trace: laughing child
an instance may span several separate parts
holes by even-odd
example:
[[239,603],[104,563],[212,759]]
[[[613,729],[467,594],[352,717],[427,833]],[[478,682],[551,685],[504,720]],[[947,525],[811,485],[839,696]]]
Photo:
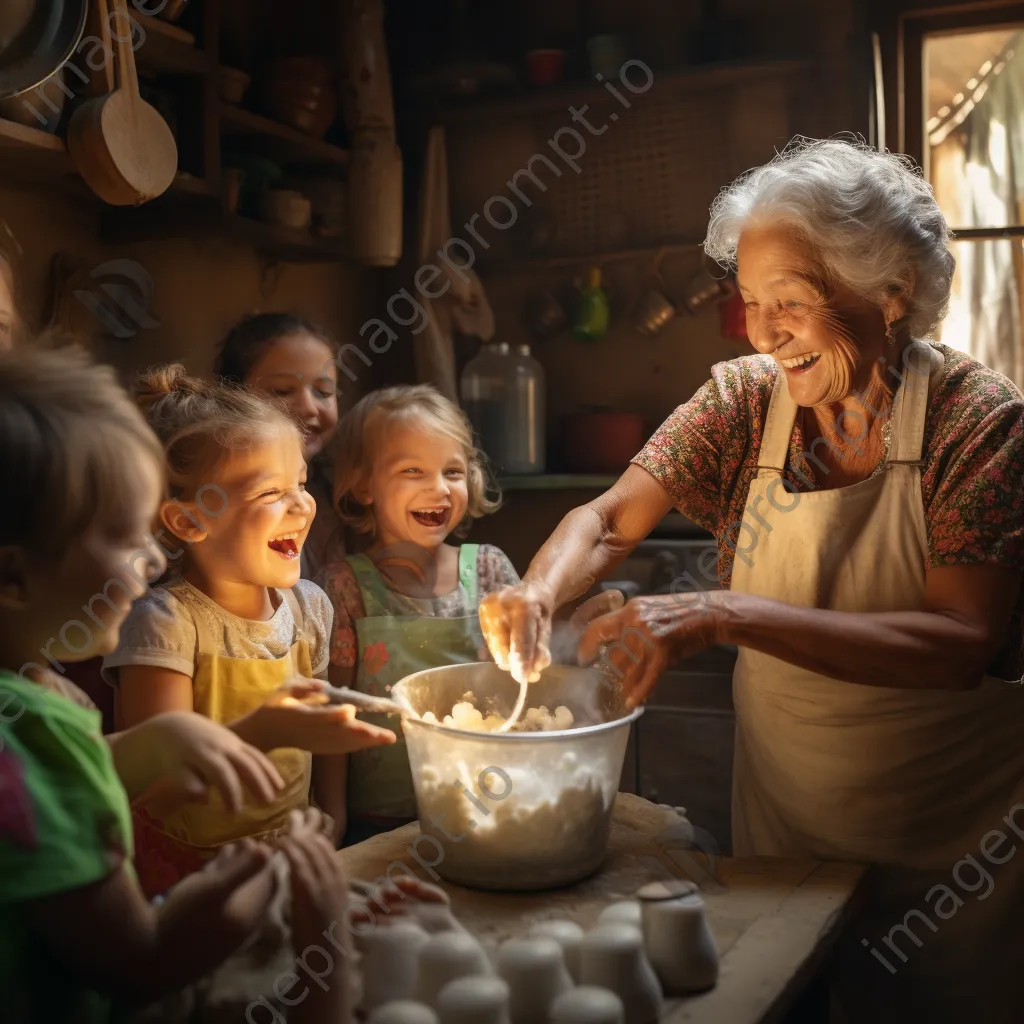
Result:
[[[84,694],[47,667],[110,653],[131,603],[163,569],[164,559],[149,533],[165,485],[161,446],[108,368],[96,366],[77,351],[40,352],[28,349],[0,356],[0,471],[16,497],[0,509],[0,602],[5,624],[0,636],[0,980],[3,984],[4,1020],[28,1024],[106,1024],[115,1000],[123,1011],[146,1005],[216,971],[257,930],[275,892],[270,849],[246,841],[227,848],[204,870],[171,892],[158,909],[145,900],[133,869],[129,799],[162,784],[164,801],[201,798],[212,785],[228,813],[241,807],[243,785],[257,801],[272,802],[284,782],[268,758],[229,731],[191,712],[158,715],[135,728],[104,739],[98,713]],[[344,904],[343,883],[329,845],[306,821],[292,821],[280,848],[291,869],[293,941],[300,949],[318,938],[321,924]],[[347,1022],[345,985],[342,977],[289,1018],[294,1024]]]
[[[338,754],[394,741],[394,733],[353,719],[353,708],[321,708],[296,700],[303,692],[275,697],[289,681],[326,677],[331,609],[324,592],[300,576],[300,554],[317,508],[305,489],[306,473],[301,432],[286,410],[248,389],[211,384],[187,376],[180,365],[154,370],[140,380],[136,396],[164,448],[171,496],[159,506],[173,572],[135,604],[124,625],[117,650],[103,661],[105,677],[116,686],[119,722],[129,726],[169,710],[194,710],[224,725],[260,749],[268,751],[286,786],[273,804],[229,815],[217,799],[167,810],[148,803],[135,810],[136,859],[145,891],[154,896],[208,861],[222,845],[247,837],[271,840],[285,827],[290,811],[308,804],[311,753]],[[306,696],[314,697],[319,685],[311,682]]]
[[[499,506],[486,497],[484,470],[464,413],[428,385],[387,388],[365,396],[340,422],[335,460],[335,505],[343,521],[372,538],[368,551],[329,565],[321,578],[334,610],[329,676],[332,683],[387,697],[392,685],[412,672],[438,666],[488,659],[476,612],[483,595],[519,581],[515,569],[502,551],[490,545],[448,544],[449,537]],[[317,803],[338,823],[346,822],[345,843],[349,844],[416,818],[416,807],[406,746],[400,737],[394,747],[358,752],[347,758],[318,758],[314,769]],[[367,719],[388,728],[391,719],[369,715]]]

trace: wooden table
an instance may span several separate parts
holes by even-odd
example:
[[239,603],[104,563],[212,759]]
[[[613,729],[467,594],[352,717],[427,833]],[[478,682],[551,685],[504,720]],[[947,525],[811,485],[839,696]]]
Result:
[[669,1002],[662,1020],[671,1024],[763,1024],[781,1019],[812,980],[850,906],[865,868],[861,865],[807,860],[708,858],[692,852],[665,835],[666,816],[658,807],[630,794],[619,794],[615,808],[608,858],[599,874],[571,888],[543,893],[508,894],[479,892],[439,881],[425,865],[436,859],[434,848],[425,840],[417,847],[418,825],[410,825],[340,851],[350,875],[369,881],[403,870],[391,865],[404,865],[423,881],[438,882],[448,893],[458,919],[492,951],[506,938],[524,934],[536,922],[550,918],[568,918],[588,929],[608,902],[631,898],[640,886],[656,878],[687,877],[701,885],[722,962],[717,987],[704,994]]

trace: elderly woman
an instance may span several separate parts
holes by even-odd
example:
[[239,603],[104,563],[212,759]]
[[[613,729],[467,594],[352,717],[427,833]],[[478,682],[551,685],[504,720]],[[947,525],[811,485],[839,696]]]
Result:
[[551,613],[609,572],[673,507],[716,534],[722,590],[703,593],[684,578],[669,596],[639,598],[591,623],[581,643],[580,658],[592,660],[603,647],[633,701],[643,700],[667,665],[717,642],[740,647],[733,683],[737,720],[733,807],[734,854],[838,859],[873,863],[864,913],[846,933],[837,958],[838,995],[850,1021],[1011,1021],[1024,1012],[1021,930],[1024,924],[1024,691],[993,677],[1018,680],[1020,597],[1024,554],[1024,401],[1012,383],[958,351],[926,341],[945,313],[954,267],[947,226],[926,183],[898,157],[839,141],[798,143],[724,190],[713,206],[705,249],[736,270],[755,354],[717,365],[709,382],[671,415],[607,494],[569,514],[534,559],[521,584],[487,598],[480,615],[494,657],[520,679],[534,679],[547,663]]

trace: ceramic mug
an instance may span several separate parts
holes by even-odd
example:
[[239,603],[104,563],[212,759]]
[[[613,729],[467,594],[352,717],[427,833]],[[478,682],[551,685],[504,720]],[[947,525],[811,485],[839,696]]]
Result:
[[547,1019],[549,1007],[560,994],[573,988],[573,981],[565,965],[561,946],[555,939],[543,937],[509,939],[499,949],[497,964],[499,973],[509,985],[511,992],[509,1016],[512,1024],[536,1024]]
[[587,934],[583,942],[581,968],[581,985],[607,988],[620,998],[624,1011],[624,1024],[657,1024],[663,1007],[662,990],[656,974],[644,952],[642,935],[639,929],[627,924],[610,923],[599,926]]
[[397,921],[376,929],[367,939],[365,951],[360,963],[362,978],[362,1009],[368,1012],[389,1001],[413,999],[417,989],[420,951],[429,940],[427,932],[413,922]]
[[432,1008],[421,1003],[408,1000],[399,1000],[390,1002],[378,1008],[369,1016],[367,1024],[439,1024],[439,1018]]
[[509,986],[503,979],[490,975],[472,975],[452,981],[440,991],[437,1004],[442,1024],[510,1024],[509,1012],[510,994]]
[[492,973],[486,953],[474,937],[465,931],[449,931],[435,935],[420,951],[416,999],[436,1009],[438,994],[450,982],[469,975]]
[[628,900],[611,904],[602,910],[597,923],[601,925],[613,923],[622,923],[630,925],[638,929],[642,929],[642,906],[638,900]]
[[580,958],[584,932],[583,928],[574,922],[567,920],[555,919],[537,923],[530,930],[529,937],[546,937],[554,939],[562,948],[564,962],[574,982],[578,984],[580,972]]
[[643,933],[646,951],[666,993],[673,996],[702,991],[714,986],[717,981],[719,962],[718,951],[707,920],[705,903],[694,885],[684,880],[671,882],[655,882],[643,887],[638,893],[643,913]]
[[550,1024],[624,1024],[625,1016],[622,1002],[617,995],[606,989],[593,986],[581,986],[561,995],[551,1006],[548,1019]]

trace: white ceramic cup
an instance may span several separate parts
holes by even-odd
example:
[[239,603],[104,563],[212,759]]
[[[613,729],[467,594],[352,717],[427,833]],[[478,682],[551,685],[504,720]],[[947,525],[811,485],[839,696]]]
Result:
[[565,964],[574,982],[578,984],[580,971],[580,955],[585,932],[583,928],[574,922],[562,919],[555,919],[536,923],[529,931],[529,937],[545,937],[552,938],[559,943],[562,948]]
[[510,994],[509,986],[503,979],[490,975],[472,975],[455,980],[444,987],[438,995],[438,1009],[442,1024],[510,1024],[509,1012]]
[[484,950],[474,937],[467,932],[459,931],[449,931],[432,936],[429,942],[420,950],[417,989],[417,999],[436,1009],[439,992],[450,982],[469,975],[492,973],[490,963]]
[[718,951],[708,923],[705,903],[694,885],[681,880],[669,883],[655,882],[643,887],[638,893],[643,908],[643,932],[646,951],[667,995],[677,996],[705,990],[714,986],[717,981],[719,964]]
[[611,904],[603,909],[598,919],[598,926],[613,923],[622,923],[631,925],[639,929],[642,925],[642,908],[639,900],[628,900]]
[[433,1009],[424,1004],[408,1000],[399,1000],[382,1005],[375,1010],[368,1019],[367,1024],[439,1024],[439,1019]]
[[625,1017],[622,1002],[619,997],[609,990],[592,986],[581,986],[560,995],[552,1005],[549,1012],[549,1024],[624,1024]]
[[641,931],[631,925],[613,922],[599,926],[587,934],[582,949],[580,985],[602,987],[614,992],[623,1003],[625,1024],[657,1024],[663,1005],[662,990],[656,974],[644,952]]
[[557,997],[573,987],[573,981],[565,965],[561,946],[555,939],[546,937],[508,939],[499,949],[497,963],[499,973],[509,985],[511,993],[509,1012],[511,1024],[536,1024],[547,1019],[548,1009]]
[[360,962],[362,981],[362,1010],[369,1012],[388,1002],[413,999],[417,991],[420,951],[430,938],[426,931],[413,922],[396,921],[375,929],[372,935],[367,937],[365,952]]

